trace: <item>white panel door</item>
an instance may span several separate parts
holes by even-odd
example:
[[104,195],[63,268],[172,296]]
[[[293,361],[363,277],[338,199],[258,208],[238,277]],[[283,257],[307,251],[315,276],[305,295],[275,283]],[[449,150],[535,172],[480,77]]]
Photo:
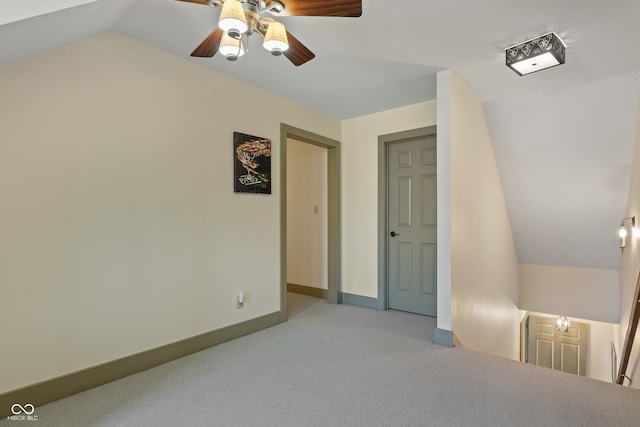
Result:
[[555,320],[550,318],[530,316],[529,325],[529,355],[528,362],[536,365],[554,369],[554,365],[555,343],[554,344]]
[[437,314],[436,285],[436,216],[436,135],[414,139],[389,143],[387,153],[388,235],[387,239],[388,267],[388,308],[433,316]]
[[586,376],[586,361],[587,325],[582,323],[575,322],[571,322],[567,332],[560,332],[556,331],[556,345],[554,359],[555,359],[556,369],[581,376]]
[[563,332],[556,330],[556,319],[544,317],[529,316],[529,353],[526,362],[586,377],[587,328],[586,324],[572,321],[567,332]]

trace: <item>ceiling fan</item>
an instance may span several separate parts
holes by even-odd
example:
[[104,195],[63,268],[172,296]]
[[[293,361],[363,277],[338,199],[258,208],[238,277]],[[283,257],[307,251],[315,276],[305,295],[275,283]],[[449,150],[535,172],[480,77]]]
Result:
[[256,31],[261,36],[264,48],[275,56],[284,55],[296,66],[302,65],[315,57],[315,54],[286,30],[283,24],[266,15],[279,16],[302,16],[359,17],[362,13],[362,0],[176,0],[180,1],[222,8],[217,26],[190,55],[194,57],[213,57],[218,51],[229,60],[234,61],[245,53],[245,40]]

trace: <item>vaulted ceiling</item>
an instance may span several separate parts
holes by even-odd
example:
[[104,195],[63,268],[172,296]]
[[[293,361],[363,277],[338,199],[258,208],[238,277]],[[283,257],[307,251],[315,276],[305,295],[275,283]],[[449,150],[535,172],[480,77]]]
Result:
[[[297,68],[283,57],[273,57],[262,50],[256,35],[249,44],[250,52],[236,62],[228,62],[220,54],[208,59],[192,58],[188,55],[215,27],[220,9],[191,3],[168,0],[4,0],[0,2],[0,66],[104,32],[115,31],[196,62],[339,119],[347,119],[436,98],[436,72],[446,69],[454,69],[484,104],[520,262],[525,263],[618,269],[620,256],[615,230],[625,212],[631,159],[640,92],[640,0],[605,2],[598,0],[540,0],[528,3],[522,0],[406,0],[398,1],[364,0],[361,18],[295,17],[279,18],[291,33],[315,53],[317,58]],[[520,78],[504,65],[504,48],[549,31],[555,31],[567,44],[567,64]]]

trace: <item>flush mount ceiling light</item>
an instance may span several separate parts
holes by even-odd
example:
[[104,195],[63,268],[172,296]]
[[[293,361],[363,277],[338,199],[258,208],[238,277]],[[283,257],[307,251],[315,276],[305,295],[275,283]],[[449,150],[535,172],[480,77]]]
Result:
[[218,51],[230,61],[234,61],[248,51],[248,37],[255,32],[261,36],[264,49],[276,56],[283,55],[296,66],[301,65],[314,58],[315,54],[289,33],[283,24],[265,15],[282,16],[298,16],[359,17],[362,13],[362,0],[228,0],[177,0],[184,2],[200,4],[222,8],[218,21],[218,25],[190,55],[194,57],[213,57]]
[[565,63],[565,45],[555,33],[551,32],[544,35],[536,37],[506,49],[506,65],[521,76],[545,69]]

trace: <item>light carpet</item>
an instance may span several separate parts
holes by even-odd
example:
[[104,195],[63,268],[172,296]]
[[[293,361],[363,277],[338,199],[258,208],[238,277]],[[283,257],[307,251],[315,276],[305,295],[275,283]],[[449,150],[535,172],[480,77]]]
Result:
[[[432,343],[436,319],[397,311],[380,311],[342,304],[334,305],[312,297],[289,294],[289,321],[276,326],[61,400],[36,408],[39,426],[393,426],[640,426],[640,391],[504,359],[461,348],[445,348]],[[0,426],[27,424],[4,419]]]

